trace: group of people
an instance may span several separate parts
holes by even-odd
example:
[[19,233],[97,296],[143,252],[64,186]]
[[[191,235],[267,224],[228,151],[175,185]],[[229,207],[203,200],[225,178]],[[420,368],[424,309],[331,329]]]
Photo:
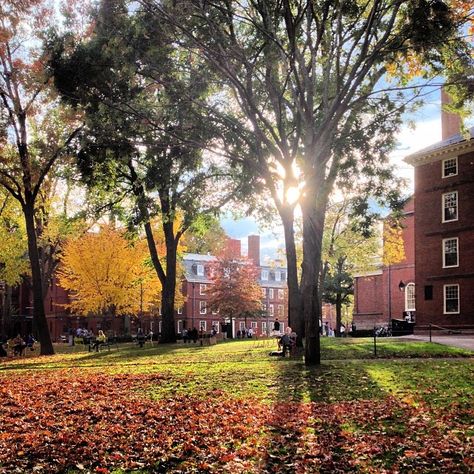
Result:
[[[33,351],[36,341],[32,334],[29,334],[23,338],[19,333],[17,336],[7,341],[7,345],[8,349],[11,349],[13,356],[20,356],[24,354],[26,349]],[[3,343],[0,343],[0,357],[7,357],[8,353]]]
[[248,328],[244,328],[240,330],[237,331],[237,338],[242,339],[249,338],[253,338],[254,334],[254,331],[252,327]]
[[[327,321],[322,326],[320,323],[320,335],[328,337],[335,337],[336,335],[336,331],[331,327]],[[355,331],[355,326],[354,324],[346,326],[347,325],[341,324],[340,327],[339,337],[345,337]]]

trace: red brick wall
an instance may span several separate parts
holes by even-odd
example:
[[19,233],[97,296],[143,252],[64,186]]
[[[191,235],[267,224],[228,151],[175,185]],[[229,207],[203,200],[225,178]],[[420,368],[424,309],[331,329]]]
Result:
[[354,308],[353,321],[357,329],[373,329],[374,325],[386,324],[387,322],[383,320],[383,274],[355,278],[354,293],[354,299],[355,303]]
[[[474,326],[474,175],[474,152],[458,156],[458,175],[442,179],[442,160],[415,167],[416,210],[415,245],[416,254],[417,308],[417,326],[422,326],[430,323],[445,326]],[[443,315],[443,284],[460,284],[460,315]],[[459,267],[442,269],[442,239],[452,237],[459,237]],[[442,193],[458,190],[458,221],[442,223]],[[424,300],[424,286],[433,286],[433,300]]]

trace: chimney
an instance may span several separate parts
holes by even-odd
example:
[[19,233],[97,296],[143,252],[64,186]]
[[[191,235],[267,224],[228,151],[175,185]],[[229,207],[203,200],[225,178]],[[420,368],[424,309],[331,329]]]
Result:
[[257,267],[260,266],[260,236],[258,235],[249,235],[248,238],[248,258],[252,260]]
[[455,135],[460,133],[461,129],[461,120],[459,115],[448,112],[444,109],[444,106],[451,103],[451,98],[446,92],[444,88],[441,88],[441,107],[442,105],[441,114],[442,136],[442,140],[447,139]]
[[238,239],[227,238],[225,253],[228,257],[238,259],[241,257],[241,241]]

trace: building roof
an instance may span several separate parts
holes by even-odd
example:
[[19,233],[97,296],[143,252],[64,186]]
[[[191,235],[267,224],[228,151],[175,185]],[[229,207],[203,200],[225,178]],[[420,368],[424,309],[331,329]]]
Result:
[[462,134],[456,134],[451,137],[424,148],[404,158],[405,162],[414,166],[418,166],[424,164],[437,161],[452,156],[456,156],[463,152],[468,151],[472,148],[474,149],[474,127],[472,127],[468,130],[466,135]]

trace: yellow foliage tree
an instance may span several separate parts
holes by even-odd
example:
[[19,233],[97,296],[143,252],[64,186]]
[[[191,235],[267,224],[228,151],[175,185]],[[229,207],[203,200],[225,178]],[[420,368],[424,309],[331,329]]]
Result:
[[129,242],[120,231],[104,225],[98,233],[89,233],[66,243],[61,260],[61,266],[58,274],[60,285],[72,293],[72,300],[69,306],[71,310],[82,314],[97,313],[113,315],[117,314],[134,313],[141,311],[151,311],[159,305],[161,286],[149,261],[148,252],[144,241]]
[[389,223],[384,223],[383,240],[383,264],[386,266],[392,265],[401,262],[406,258],[405,253],[403,235],[403,228],[399,224]]

